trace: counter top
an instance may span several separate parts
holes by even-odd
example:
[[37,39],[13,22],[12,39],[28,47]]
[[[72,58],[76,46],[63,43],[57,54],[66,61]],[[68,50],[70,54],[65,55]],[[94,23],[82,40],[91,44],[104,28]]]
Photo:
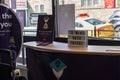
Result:
[[67,43],[55,42],[53,42],[53,43],[46,46],[37,46],[37,45],[36,41],[33,41],[29,42],[23,43],[23,46],[28,48],[32,48],[33,49],[42,51],[55,52],[63,53],[70,54],[81,54],[96,55],[103,55],[116,56],[120,56],[120,46],[107,46],[93,45],[88,45],[88,47],[87,48],[75,47],[69,47]]

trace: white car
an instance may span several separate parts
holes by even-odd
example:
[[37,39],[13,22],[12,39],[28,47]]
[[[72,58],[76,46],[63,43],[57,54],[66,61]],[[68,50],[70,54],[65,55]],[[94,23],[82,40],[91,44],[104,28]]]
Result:
[[114,28],[112,24],[103,22],[97,19],[88,17],[87,18],[83,18],[80,17],[76,18],[75,23],[75,29],[78,30],[88,30],[88,36],[102,37],[114,37],[115,36],[114,32]]
[[120,30],[120,10],[116,10],[114,11],[113,11],[112,15],[109,17],[108,22],[113,24],[113,25],[115,29],[119,28]]
[[116,36],[119,37],[120,37],[120,10],[116,10],[114,11],[113,12],[111,16],[110,16],[107,22],[113,24],[115,31]]

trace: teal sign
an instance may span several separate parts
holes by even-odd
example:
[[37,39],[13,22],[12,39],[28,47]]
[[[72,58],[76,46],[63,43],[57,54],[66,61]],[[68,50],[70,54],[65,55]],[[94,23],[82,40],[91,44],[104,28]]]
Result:
[[50,63],[51,67],[55,69],[57,71],[59,71],[66,68],[67,67],[66,64],[65,64],[59,59],[58,59],[54,60],[54,61]]

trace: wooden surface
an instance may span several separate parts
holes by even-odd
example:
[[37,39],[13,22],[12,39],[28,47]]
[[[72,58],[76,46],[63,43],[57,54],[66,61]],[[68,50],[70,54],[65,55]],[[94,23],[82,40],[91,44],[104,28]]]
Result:
[[32,48],[33,49],[42,51],[55,52],[63,53],[70,54],[81,54],[96,55],[103,55],[116,56],[120,56],[120,46],[106,46],[92,45],[88,45],[88,47],[87,48],[75,47],[69,47],[67,43],[55,42],[53,42],[53,43],[46,46],[37,46],[37,43],[34,41],[30,42],[23,43],[24,48],[25,47]]

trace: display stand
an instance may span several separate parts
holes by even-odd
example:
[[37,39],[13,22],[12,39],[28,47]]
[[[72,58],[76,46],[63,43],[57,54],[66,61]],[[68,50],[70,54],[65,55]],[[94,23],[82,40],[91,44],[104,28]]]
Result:
[[[16,76],[14,74],[15,74],[14,72],[16,69],[16,60],[20,53],[22,45],[22,40],[23,42],[22,36],[23,38],[22,34],[22,30],[21,27],[22,27],[19,19],[14,11],[8,6],[4,4],[0,4],[0,47],[1,51],[0,62],[1,65],[4,61],[7,62],[5,63],[4,66],[7,66],[9,65],[9,70],[11,70],[7,72],[11,73],[9,75],[10,77],[7,77],[7,75],[6,75],[5,79],[1,78],[4,80],[6,80],[6,77],[8,79],[7,80],[9,80],[9,79],[11,80],[10,78],[11,76],[13,78],[12,80],[16,80],[15,79]],[[3,56],[8,54],[9,53],[9,57],[5,56]],[[5,71],[6,70],[3,70],[3,74]],[[9,64],[6,65],[6,64],[7,63],[9,63]],[[4,58],[4,59],[3,61],[2,58]],[[9,59],[10,56],[10,61]],[[7,50],[8,52],[6,52]],[[13,74],[11,74],[12,72]]]
[[54,34],[54,19],[53,15],[39,15],[37,29],[37,37],[36,35],[37,42],[39,46],[44,46],[49,44],[53,42]]
[[16,52],[16,58],[18,56],[21,49],[23,39],[22,38],[22,32],[21,25],[20,21],[14,11],[6,5],[4,4],[0,4],[0,12],[1,10],[0,15],[0,48],[4,49],[8,49],[12,50]]

